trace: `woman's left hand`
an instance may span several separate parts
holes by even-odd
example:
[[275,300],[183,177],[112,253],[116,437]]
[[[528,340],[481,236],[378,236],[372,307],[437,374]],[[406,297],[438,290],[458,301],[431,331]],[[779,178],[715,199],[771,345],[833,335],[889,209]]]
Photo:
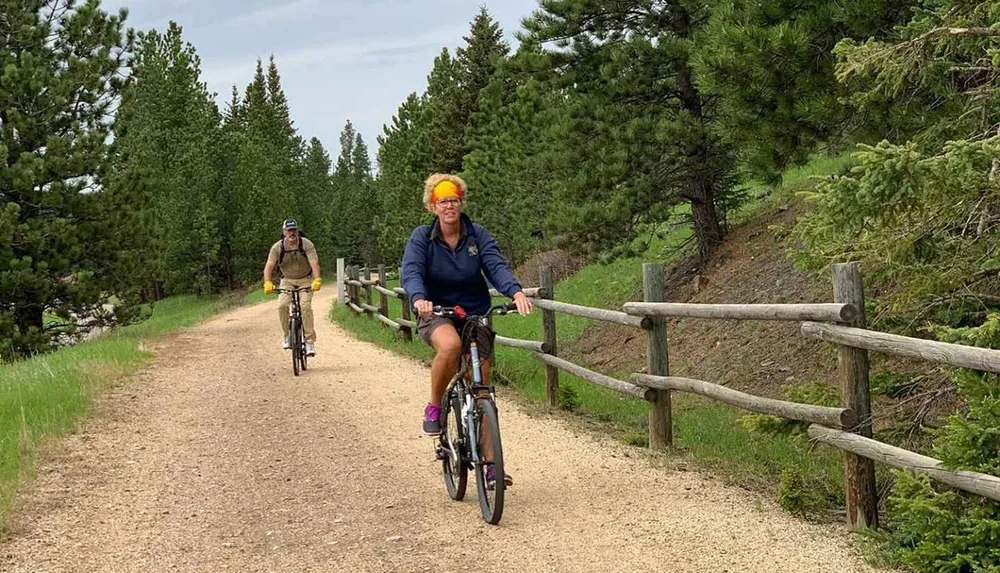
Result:
[[513,297],[513,301],[517,308],[519,314],[524,315],[530,314],[533,306],[530,300],[522,291],[516,292]]

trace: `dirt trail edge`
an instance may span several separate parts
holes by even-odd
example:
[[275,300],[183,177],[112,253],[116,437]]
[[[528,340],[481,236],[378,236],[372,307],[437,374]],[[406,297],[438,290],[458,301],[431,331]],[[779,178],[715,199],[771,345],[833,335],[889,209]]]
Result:
[[292,377],[288,352],[281,350],[274,302],[240,309],[161,340],[149,367],[103,399],[97,415],[76,433],[50,448],[9,517],[10,533],[0,543],[0,572],[315,571],[489,571],[850,572],[869,571],[839,526],[811,526],[780,512],[772,503],[697,473],[657,470],[639,450],[579,432],[556,420],[526,416],[501,395],[500,408],[506,463],[515,480],[500,527],[482,523],[471,478],[468,499],[458,504],[447,499],[430,440],[419,433],[429,374],[420,364],[355,339],[325,319],[336,289],[325,289],[316,300],[319,353],[303,376]]

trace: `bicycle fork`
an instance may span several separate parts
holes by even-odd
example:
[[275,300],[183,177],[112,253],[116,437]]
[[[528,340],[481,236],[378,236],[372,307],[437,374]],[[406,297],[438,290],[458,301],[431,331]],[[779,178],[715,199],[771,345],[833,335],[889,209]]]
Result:
[[[481,462],[479,453],[478,418],[475,407],[475,397],[473,392],[465,392],[462,414],[466,427],[466,432],[473,465],[478,466]],[[473,340],[470,345],[470,353],[472,365],[473,388],[480,386],[482,382],[481,365],[477,343]]]

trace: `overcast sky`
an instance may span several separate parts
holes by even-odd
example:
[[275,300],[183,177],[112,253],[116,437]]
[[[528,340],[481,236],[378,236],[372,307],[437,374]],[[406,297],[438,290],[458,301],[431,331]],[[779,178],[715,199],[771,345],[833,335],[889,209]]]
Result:
[[296,128],[304,138],[319,137],[334,159],[339,151],[338,137],[347,119],[351,120],[369,146],[373,164],[377,145],[376,138],[410,92],[423,92],[434,58],[445,45],[454,53],[482,4],[500,24],[512,48],[521,19],[536,9],[537,0],[217,0],[103,0],[103,7],[112,12],[125,5],[129,10],[128,25],[138,29],[156,28],[162,31],[171,19],[183,27],[184,39],[194,45],[202,61],[203,77],[222,108],[230,97],[231,86],[236,83],[241,93],[252,78],[257,57],[265,61],[271,54],[275,56]]

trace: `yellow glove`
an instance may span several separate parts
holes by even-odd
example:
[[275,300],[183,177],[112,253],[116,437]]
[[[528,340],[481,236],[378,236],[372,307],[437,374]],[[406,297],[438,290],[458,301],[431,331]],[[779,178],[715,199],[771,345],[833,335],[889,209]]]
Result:
[[316,278],[312,281],[311,285],[312,291],[316,292],[320,290],[322,282],[321,278]]
[[275,288],[275,285],[270,281],[265,281],[263,286],[264,288],[264,292],[269,295],[273,293]]

